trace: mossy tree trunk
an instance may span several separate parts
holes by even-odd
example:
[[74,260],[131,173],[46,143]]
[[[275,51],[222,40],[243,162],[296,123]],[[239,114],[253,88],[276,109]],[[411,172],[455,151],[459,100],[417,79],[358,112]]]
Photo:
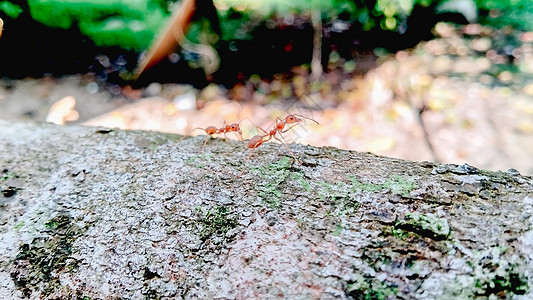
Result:
[[241,142],[210,139],[202,154],[203,137],[189,138],[153,132],[109,130],[85,127],[61,127],[45,124],[10,123],[0,120],[0,166],[3,170],[0,187],[0,294],[1,298],[90,299],[157,299],[167,297],[179,298],[266,299],[388,299],[454,299],[495,296],[503,298],[524,295],[524,299],[532,297],[533,269],[533,179],[513,172],[488,172],[466,165],[460,166],[413,162],[332,148],[320,148],[291,144],[291,148],[302,161],[300,166],[277,144],[266,144],[257,149],[249,163],[244,163],[248,154]]

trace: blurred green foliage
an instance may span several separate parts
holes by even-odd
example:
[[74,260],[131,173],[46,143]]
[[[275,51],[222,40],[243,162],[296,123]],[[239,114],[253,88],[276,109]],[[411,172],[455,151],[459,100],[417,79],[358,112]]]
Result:
[[533,31],[533,1],[529,0],[476,0],[476,3],[479,9],[486,12],[486,13],[482,15],[479,21],[484,24],[498,28],[505,26],[510,26],[516,29],[527,31]]
[[133,49],[146,49],[162,24],[167,14],[161,5],[161,1],[147,0],[103,0],[28,0],[28,4],[32,18],[36,21],[51,27],[67,29],[77,26],[82,34],[87,35],[97,46],[120,46]]
[[[401,24],[405,23],[415,6],[427,7],[434,6],[436,14],[441,6],[447,5],[446,11],[464,14],[465,2],[469,2],[475,11],[475,5],[473,0],[354,0],[295,0],[291,1],[277,0],[262,1],[250,0],[225,0],[217,2],[217,7],[223,21],[222,26],[226,27],[228,33],[243,35],[238,29],[242,29],[242,23],[240,28],[238,14],[242,15],[242,21],[246,21],[253,17],[258,17],[263,20],[269,16],[276,15],[299,14],[310,15],[313,10],[320,9],[322,20],[329,21],[339,19],[343,21],[356,22],[360,23],[364,30],[371,30],[378,26],[384,30],[398,30]],[[461,2],[456,4],[449,5],[450,2]]]
[[[393,31],[400,31],[404,29],[408,18],[416,7],[429,8],[429,12],[435,16],[441,13],[455,13],[463,15],[467,21],[474,22],[478,21],[483,24],[499,28],[509,25],[518,30],[533,31],[533,2],[529,0],[320,0],[295,0],[291,1],[277,0],[262,1],[250,0],[218,0],[216,4],[221,20],[225,40],[248,38],[249,24],[277,15],[297,14],[310,15],[312,10],[320,9],[323,21],[328,22],[338,20],[360,24],[363,30],[370,30],[377,29]],[[481,17],[478,20],[478,13]]]
[[109,0],[105,1],[87,0],[76,1],[60,0],[28,0],[31,14],[35,20],[49,26],[67,29],[76,24],[82,33],[90,38],[99,46],[113,46],[118,45],[125,48],[146,49],[164,21],[166,15],[158,1],[142,0]]
[[[320,10],[323,22],[341,21],[349,23],[359,23],[362,30],[372,30],[376,29],[402,32],[408,19],[416,6],[431,8],[434,13],[449,12],[460,13],[472,22],[472,16],[476,17],[479,9],[481,22],[495,27],[510,26],[522,30],[533,30],[533,7],[530,0],[290,0],[271,0],[267,1],[247,0],[217,0],[215,3],[220,19],[223,40],[244,40],[253,38],[250,34],[256,26],[273,18],[298,15],[309,20],[313,10]],[[130,49],[142,50],[147,48],[156,34],[170,14],[174,0],[27,0],[29,12],[34,20],[51,27],[67,29],[75,27],[98,46],[119,46]],[[10,18],[16,18],[23,12],[23,8],[17,5],[18,1],[0,1],[0,11]],[[196,24],[191,29],[190,39],[196,40],[197,33],[204,30],[205,26]]]
[[11,3],[12,2],[6,1],[0,1],[0,11],[2,11],[8,16],[13,19],[18,18],[18,17],[23,10],[19,5]]

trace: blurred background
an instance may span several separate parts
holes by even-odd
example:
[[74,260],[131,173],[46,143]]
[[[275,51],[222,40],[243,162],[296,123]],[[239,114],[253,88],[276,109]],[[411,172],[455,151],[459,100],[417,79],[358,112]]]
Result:
[[[257,134],[252,122],[265,129],[273,127],[275,117],[296,113],[316,119],[321,125],[308,122],[284,134],[288,140],[318,146],[332,146],[418,161],[424,160],[471,165],[485,169],[505,171],[512,168],[528,175],[533,175],[533,5],[530,0],[272,0],[268,1],[242,0],[190,1],[192,8],[179,1],[161,0],[58,0],[0,0],[0,119],[54,122],[61,125],[76,124],[162,131],[183,134],[204,134],[196,129],[242,121],[245,139]],[[143,69],[158,41],[170,28],[173,41],[160,60]],[[186,22],[177,27],[168,25],[174,17],[184,17]]]

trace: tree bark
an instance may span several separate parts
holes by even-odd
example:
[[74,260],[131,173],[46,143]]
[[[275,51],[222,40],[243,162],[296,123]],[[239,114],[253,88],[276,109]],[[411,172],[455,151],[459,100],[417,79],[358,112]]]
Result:
[[288,145],[303,164],[296,163],[281,145],[270,143],[258,147],[247,164],[248,153],[242,142],[209,139],[202,153],[203,137],[192,138],[154,132],[112,130],[88,127],[64,127],[48,124],[12,123],[0,120],[0,190],[0,299],[165,299],[447,299],[532,297],[533,263],[533,180],[512,170],[493,172],[472,167],[407,161],[328,147],[319,148],[294,144]]

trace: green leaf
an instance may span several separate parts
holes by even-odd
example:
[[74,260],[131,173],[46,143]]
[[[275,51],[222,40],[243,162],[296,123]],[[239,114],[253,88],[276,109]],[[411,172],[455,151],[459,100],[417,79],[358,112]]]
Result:
[[0,4],[0,10],[2,11],[8,16],[13,19],[16,19],[23,11],[22,7],[20,7],[20,6],[7,1],[1,1]]

